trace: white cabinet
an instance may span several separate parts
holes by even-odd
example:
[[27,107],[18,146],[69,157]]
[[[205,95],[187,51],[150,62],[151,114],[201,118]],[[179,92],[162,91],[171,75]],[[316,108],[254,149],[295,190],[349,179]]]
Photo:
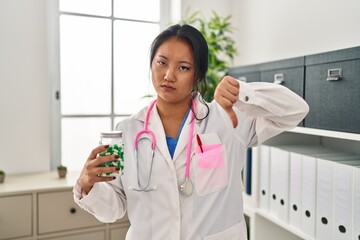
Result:
[[116,228],[111,228],[110,231],[110,240],[125,240],[126,232],[127,234],[128,227],[125,226],[121,226]]
[[66,190],[67,191],[52,192],[38,193],[37,197],[38,205],[38,235],[54,232],[58,232],[83,228],[90,227],[94,227],[104,225],[95,218],[95,217],[84,211],[74,202],[73,198],[72,191]]
[[92,231],[85,233],[73,234],[56,237],[46,238],[42,240],[87,240],[91,239],[102,240],[106,240],[106,231],[104,230],[100,231]]
[[49,172],[45,173],[11,176],[7,176],[5,183],[0,184],[0,240],[87,240],[91,239],[102,240],[124,240],[130,224],[127,216],[111,224],[106,224],[99,221],[92,215],[79,208],[73,199],[72,189],[79,173],[69,173],[65,179],[59,179],[56,172]]
[[[250,240],[263,240],[267,239],[286,240],[317,240],[316,233],[314,238],[310,236],[300,229],[291,225],[289,221],[285,221],[277,216],[276,214],[272,214],[270,210],[264,209],[262,193],[260,186],[263,184],[260,180],[264,170],[259,166],[262,161],[261,156],[264,156],[264,151],[261,150],[262,145],[253,149],[252,168],[252,195],[246,195],[244,192],[244,211],[250,220]],[[360,134],[347,133],[298,127],[291,131],[283,133],[264,143],[268,146],[281,145],[319,145],[330,148],[334,150],[354,154],[360,156]],[[338,227],[334,226],[331,234],[335,236],[342,233],[337,233]],[[351,239],[358,240],[360,236],[355,236]],[[318,224],[323,224],[317,220],[314,227]],[[289,206],[289,215],[292,210],[291,206]],[[316,186],[316,182],[311,183]],[[317,167],[322,166],[318,163]],[[271,196],[268,197],[270,202]],[[355,218],[356,216],[349,216]]]
[[16,195],[6,196],[0,197],[0,239],[6,239],[20,237],[30,237],[32,234],[32,194],[26,194],[24,195]]

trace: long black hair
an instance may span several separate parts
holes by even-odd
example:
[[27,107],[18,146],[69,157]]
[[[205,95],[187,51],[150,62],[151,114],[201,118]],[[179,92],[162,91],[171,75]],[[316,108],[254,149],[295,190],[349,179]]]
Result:
[[[206,76],[208,68],[208,46],[206,41],[202,34],[195,28],[187,24],[181,25],[177,24],[169,27],[159,34],[154,40],[151,45],[150,52],[150,69],[156,52],[161,45],[166,41],[174,37],[178,39],[186,42],[192,49],[193,56],[194,60],[194,81],[192,94],[192,98],[195,98],[198,92],[202,95],[200,101],[208,107],[203,98],[204,94],[207,89]],[[203,119],[208,116],[208,110],[206,115]]]

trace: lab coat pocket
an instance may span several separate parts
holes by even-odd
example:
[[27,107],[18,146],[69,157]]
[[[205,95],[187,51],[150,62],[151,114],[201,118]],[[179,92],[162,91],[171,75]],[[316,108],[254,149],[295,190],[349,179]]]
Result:
[[198,146],[195,149],[195,166],[194,170],[195,176],[195,186],[196,192],[199,196],[203,196],[209,193],[215,192],[220,190],[227,186],[228,182],[228,177],[225,158],[225,149],[222,144],[209,144],[201,146],[203,147],[203,153]]
[[215,234],[211,235],[205,237],[204,240],[246,240],[247,238],[247,232],[244,221],[242,221],[233,226]]

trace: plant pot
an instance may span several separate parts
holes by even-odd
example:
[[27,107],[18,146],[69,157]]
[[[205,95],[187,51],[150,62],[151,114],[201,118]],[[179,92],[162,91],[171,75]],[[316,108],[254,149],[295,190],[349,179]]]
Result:
[[0,175],[0,183],[3,183],[5,179],[5,173],[4,175]]
[[58,170],[59,179],[60,178],[65,178],[67,173],[67,170]]

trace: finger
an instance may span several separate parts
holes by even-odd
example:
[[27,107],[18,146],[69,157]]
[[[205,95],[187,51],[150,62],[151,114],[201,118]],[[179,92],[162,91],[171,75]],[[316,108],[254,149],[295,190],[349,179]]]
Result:
[[237,88],[239,88],[240,84],[239,84],[238,80],[237,80],[234,78],[230,76],[226,76],[222,79],[224,80],[231,85]]
[[96,158],[99,153],[100,155],[100,153],[105,151],[109,146],[110,145],[99,145],[99,146],[93,149],[90,154],[88,158],[88,160],[92,160]]
[[[238,97],[238,93],[237,95],[235,91],[237,90],[231,89],[233,90],[227,89],[226,90],[221,92],[222,99],[223,98],[224,98],[230,101],[231,103],[232,104],[236,102]],[[233,91],[235,92],[232,92]]]
[[231,96],[237,97],[239,93],[239,88],[232,85],[229,85],[227,89],[227,91],[231,93],[233,95]]
[[116,179],[116,177],[103,177],[97,176],[95,180],[97,182],[106,182],[111,181]]
[[[224,78],[224,80],[220,82],[219,87],[220,92],[224,92],[229,91],[232,95],[237,96],[239,92],[239,83],[235,80],[231,78]],[[233,82],[234,80],[235,82],[235,83]]]
[[111,162],[119,159],[119,156],[117,155],[107,155],[105,156],[98,156],[90,163],[91,167],[96,167],[102,164],[107,162]]
[[220,100],[219,104],[225,109],[227,109],[232,108],[233,104],[230,99],[223,96]]
[[101,167],[101,166],[97,168],[96,171],[97,175],[100,174],[112,173],[116,173],[120,171],[120,168],[113,166],[115,167]]

